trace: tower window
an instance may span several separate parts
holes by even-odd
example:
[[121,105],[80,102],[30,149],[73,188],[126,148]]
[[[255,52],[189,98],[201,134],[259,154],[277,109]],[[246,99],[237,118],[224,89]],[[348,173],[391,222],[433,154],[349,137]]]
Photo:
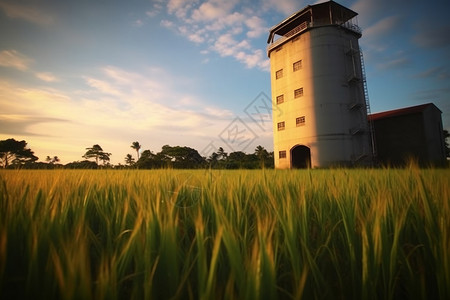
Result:
[[283,121],[284,122],[279,122],[277,125],[278,131],[284,130],[285,128],[285,122]]
[[294,98],[298,98],[302,96],[303,96],[303,88],[298,88],[300,89],[296,89],[294,92]]
[[279,157],[280,159],[285,158],[286,158],[286,151],[285,150],[283,151],[279,151]]
[[284,101],[284,95],[283,94],[276,97],[277,104],[283,103]]
[[305,125],[305,116],[300,116],[302,117],[297,117],[296,120],[296,126],[301,126]]
[[283,76],[283,69],[279,69],[281,70],[276,71],[276,79],[282,78]]
[[293,70],[294,72],[300,70],[302,67],[302,60],[300,60],[296,62],[293,64]]

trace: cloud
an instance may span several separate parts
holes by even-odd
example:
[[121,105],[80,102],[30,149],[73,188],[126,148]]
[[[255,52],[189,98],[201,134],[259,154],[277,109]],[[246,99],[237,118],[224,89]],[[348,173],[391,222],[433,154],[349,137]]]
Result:
[[248,41],[244,40],[240,42],[238,42],[234,39],[232,34],[227,33],[220,36],[216,41],[212,49],[219,53],[222,56],[232,56],[236,55],[246,49],[250,49],[250,45]]
[[192,19],[196,21],[209,21],[225,17],[230,14],[235,5],[239,2],[235,0],[221,1],[223,0],[210,0],[201,4],[198,8],[193,11],[192,15]]
[[252,68],[257,67],[263,70],[269,70],[269,60],[265,58],[264,52],[260,49],[252,49],[252,48],[248,40],[243,40],[239,42],[235,40],[232,34],[224,34],[218,38],[214,44],[211,49],[218,53],[222,56],[230,56],[245,64],[247,68]]
[[402,1],[382,0],[358,0],[351,5],[349,8],[358,13],[358,20],[361,27],[366,28],[371,26],[375,23],[378,23],[378,21],[389,17],[385,16],[396,15],[408,15],[410,12],[412,7],[416,6],[417,3],[412,2],[406,7]]
[[54,22],[54,18],[49,14],[44,12],[33,6],[29,5],[25,5],[19,4],[12,2],[0,2],[0,9],[2,9],[8,17],[13,18],[21,19],[35,24],[42,25],[49,25]]
[[[4,50],[0,52],[0,66],[5,67],[11,68],[26,72],[34,72],[30,68],[30,66],[33,62],[33,60],[15,50]],[[35,72],[34,75],[39,79],[48,82],[56,82],[60,80],[50,72]]]
[[286,16],[292,15],[294,13],[305,6],[312,3],[307,3],[306,1],[290,0],[264,0],[263,2],[263,6],[264,6],[271,10],[274,9],[279,12],[283,13]]
[[389,16],[382,19],[364,30],[364,36],[368,38],[369,39],[373,39],[382,37],[392,30],[392,29],[396,27],[400,20],[400,17],[396,15],[392,16]]
[[192,8],[194,3],[198,1],[194,0],[170,0],[167,5],[167,10],[169,14],[174,14],[179,18],[186,18],[187,14]]
[[410,65],[411,64],[411,60],[409,58],[405,57],[398,57],[400,58],[395,58],[388,60],[385,61],[379,64],[378,65],[379,68],[384,70],[395,69],[403,68]]
[[268,71],[269,71],[270,67],[270,62],[269,60],[265,58],[265,54],[262,50],[258,49],[254,50],[250,53],[239,52],[235,57],[240,61],[244,63],[248,68],[252,68],[257,67],[263,70]]
[[438,48],[445,47],[450,45],[450,26],[448,25],[437,26],[436,24],[423,24],[415,31],[417,32],[413,37],[413,42],[417,45],[421,47],[428,48]]
[[152,9],[148,11],[146,11],[146,15],[151,18],[156,16],[157,15],[162,11],[163,7],[164,0],[154,0],[153,2]]
[[50,72],[38,72],[34,74],[36,75],[35,76],[40,79],[47,82],[56,82],[60,80]]
[[118,89],[108,81],[98,79],[90,77],[85,77],[85,79],[87,83],[90,87],[92,87],[101,93],[108,95],[119,96],[123,95],[122,94],[119,89]]
[[138,27],[142,27],[144,24],[144,22],[140,19],[138,19],[133,22],[133,26]]
[[175,28],[175,24],[171,21],[167,20],[161,20],[160,24],[161,26],[166,28],[171,29]]
[[[200,3],[196,1],[184,0],[170,0],[167,6],[168,13],[174,15],[177,19],[161,21],[161,26],[165,27],[188,39],[190,41],[198,45],[203,45],[207,48],[200,49],[200,53],[205,54],[217,52],[221,57],[232,57],[243,64],[248,68],[258,68],[267,72],[269,63],[260,47],[253,47],[253,40],[262,36],[268,29],[264,20],[253,7],[245,6],[248,2],[243,4],[236,0],[228,1],[211,0]],[[202,62],[209,62],[208,57]]]
[[435,89],[421,90],[414,92],[413,96],[416,100],[423,101],[435,102],[436,100],[443,101],[448,107],[448,101],[446,101],[450,95],[450,88],[439,88]]
[[15,50],[4,50],[0,52],[0,66],[12,68],[22,71],[26,71],[29,67],[32,62],[32,60],[24,55]]
[[[0,52],[0,66],[5,67],[16,69],[21,71],[32,72],[30,69],[30,65],[32,64],[33,60],[15,50],[4,50]],[[48,82],[56,82],[60,80],[50,72],[35,72],[34,75],[39,79]]]
[[239,42],[235,40],[231,34],[224,34],[218,38],[214,45],[212,49],[217,52],[222,56],[230,56],[234,57],[239,61],[245,64],[247,68],[259,67],[263,69],[268,67],[269,63],[267,59],[265,59],[262,50],[258,49],[255,50],[251,49],[250,43],[246,40],[243,40]]
[[[235,32],[235,34],[241,33],[242,31],[242,24],[246,21],[247,17],[241,13],[237,12],[232,12],[234,13],[231,13],[215,19],[207,23],[205,27],[208,31],[215,32],[221,32],[222,30],[226,30],[230,32],[236,31]],[[238,28],[239,32],[234,30]]]
[[59,123],[60,127],[62,123],[68,122],[67,120],[59,118],[49,117],[44,117],[34,116],[19,114],[0,114],[0,134],[9,135],[17,135],[44,136],[48,134],[44,134],[34,133],[31,129],[41,123]]
[[205,40],[205,39],[202,35],[202,31],[201,31],[191,34],[188,35],[188,39],[193,42],[199,44],[204,42]]
[[413,77],[420,78],[436,78],[444,80],[446,80],[450,79],[450,73],[445,67],[439,66],[441,67],[434,67],[417,74]]
[[264,21],[264,20],[256,16],[251,17],[245,21],[245,23],[249,29],[247,33],[247,37],[252,38],[256,38],[268,32],[268,27],[265,26]]

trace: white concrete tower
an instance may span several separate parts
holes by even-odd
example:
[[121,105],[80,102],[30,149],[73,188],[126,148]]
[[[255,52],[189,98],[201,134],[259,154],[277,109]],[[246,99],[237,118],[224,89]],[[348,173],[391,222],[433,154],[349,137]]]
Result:
[[354,21],[357,13],[333,1],[307,6],[270,29],[267,53],[270,59],[272,98],[273,106],[274,146],[275,168],[297,168],[366,165],[372,161],[371,131],[367,118],[369,107],[368,103],[363,61],[358,42],[362,32]]

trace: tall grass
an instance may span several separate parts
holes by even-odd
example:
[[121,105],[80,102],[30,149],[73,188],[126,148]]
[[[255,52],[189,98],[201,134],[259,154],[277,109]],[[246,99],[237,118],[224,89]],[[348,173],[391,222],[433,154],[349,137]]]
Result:
[[268,170],[248,171],[194,170],[115,171],[111,170],[85,171],[56,170],[52,171],[0,171],[0,299],[291,299],[450,299],[450,170],[408,168],[378,170],[314,170],[292,171]]

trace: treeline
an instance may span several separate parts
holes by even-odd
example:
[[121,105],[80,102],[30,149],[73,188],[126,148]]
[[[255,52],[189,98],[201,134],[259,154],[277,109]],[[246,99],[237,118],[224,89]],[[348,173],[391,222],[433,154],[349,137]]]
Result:
[[142,147],[138,142],[133,142],[130,147],[136,151],[135,158],[132,154],[127,154],[124,159],[124,164],[120,163],[116,165],[110,164],[110,157],[112,154],[104,151],[101,146],[97,144],[85,149],[86,153],[81,157],[85,160],[71,162],[66,164],[59,164],[60,159],[56,156],[51,157],[47,155],[46,162],[38,162],[39,158],[35,156],[33,151],[27,147],[26,141],[17,141],[14,139],[0,141],[0,166],[4,168],[49,169],[65,168],[66,169],[96,169],[100,168],[123,169],[157,169],[164,168],[187,169],[212,168],[217,169],[243,169],[274,168],[274,163],[273,152],[268,152],[264,147],[260,146],[256,147],[253,153],[249,154],[241,151],[226,153],[222,147],[208,157],[201,156],[197,150],[186,146],[174,146],[164,145],[160,152],[155,153],[149,150],[140,151]]
[[203,157],[194,149],[189,147],[173,146],[165,145],[160,152],[155,154],[148,150],[144,150],[139,158],[136,162],[132,161],[128,161],[127,166],[134,167],[140,169],[165,168],[190,169],[210,167],[208,168],[240,169],[273,168],[274,164],[273,157],[273,153],[269,153],[262,146],[258,146],[253,153],[249,154],[239,151],[226,153],[222,147],[208,157]]

